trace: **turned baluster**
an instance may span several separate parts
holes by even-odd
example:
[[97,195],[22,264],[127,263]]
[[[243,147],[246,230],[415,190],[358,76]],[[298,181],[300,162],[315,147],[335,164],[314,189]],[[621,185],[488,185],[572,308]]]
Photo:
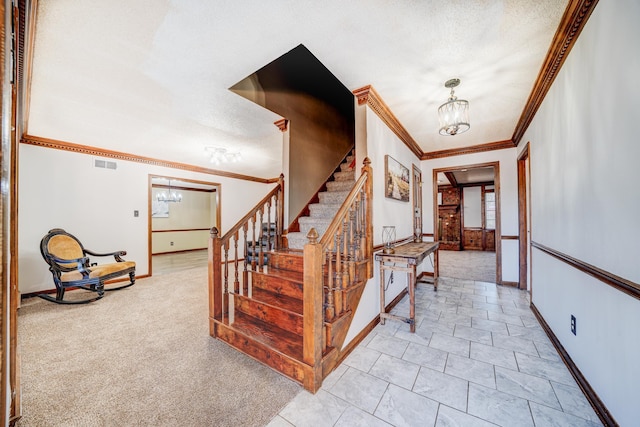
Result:
[[245,251],[243,265],[242,279],[243,285],[243,294],[248,296],[248,259],[249,255],[247,239],[248,235],[248,222],[243,223],[243,241],[245,245]]
[[238,257],[238,241],[239,235],[238,231],[236,231],[233,236],[234,240],[234,290],[236,294],[240,293],[239,273],[238,262],[239,264]]

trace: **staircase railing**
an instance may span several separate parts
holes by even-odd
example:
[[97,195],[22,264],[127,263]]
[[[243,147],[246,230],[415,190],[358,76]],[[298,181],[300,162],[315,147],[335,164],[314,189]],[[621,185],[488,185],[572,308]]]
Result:
[[210,230],[208,265],[210,329],[210,334],[214,335],[214,326],[213,319],[222,320],[229,316],[229,294],[237,294],[247,295],[249,271],[263,271],[267,252],[282,247],[282,239],[284,219],[284,175],[281,174],[275,188],[271,191],[253,208],[226,233],[220,238],[218,228],[214,227]]
[[[372,170],[369,159],[365,158],[360,176],[331,223],[320,240],[316,229],[311,229],[307,236],[310,242],[304,246],[304,314],[303,359],[306,364],[312,367],[313,375],[305,375],[305,389],[315,391],[322,384],[322,356],[328,346],[324,322],[331,322],[356,307],[349,307],[348,292],[352,287],[360,285],[373,276],[373,264],[372,260],[373,244],[372,211]],[[366,278],[361,276],[363,262]]]

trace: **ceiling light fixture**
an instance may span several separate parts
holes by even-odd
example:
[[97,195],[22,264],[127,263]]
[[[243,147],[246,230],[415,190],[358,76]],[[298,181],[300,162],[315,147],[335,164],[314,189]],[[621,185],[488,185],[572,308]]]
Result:
[[241,161],[242,157],[240,152],[229,152],[227,149],[218,147],[205,147],[206,151],[211,153],[210,156],[210,162],[216,165],[219,165],[223,163],[235,163]]
[[440,124],[439,134],[444,135],[450,135],[452,136],[466,131],[470,128],[469,119],[469,103],[465,100],[458,100],[454,93],[454,88],[460,84],[460,79],[449,79],[445,84],[445,87],[451,89],[449,100],[438,108],[438,113]]
[[182,197],[181,193],[178,193],[174,191],[172,191],[171,186],[171,182],[169,179],[169,183],[168,194],[163,191],[158,193],[157,193],[156,197],[157,201],[166,202],[180,202],[182,201]]

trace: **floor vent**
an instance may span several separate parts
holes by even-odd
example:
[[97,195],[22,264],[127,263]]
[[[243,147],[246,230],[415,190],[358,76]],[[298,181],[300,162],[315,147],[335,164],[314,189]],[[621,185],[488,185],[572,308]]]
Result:
[[115,170],[117,169],[117,164],[116,162],[98,159],[94,159],[94,166],[100,168],[110,169]]

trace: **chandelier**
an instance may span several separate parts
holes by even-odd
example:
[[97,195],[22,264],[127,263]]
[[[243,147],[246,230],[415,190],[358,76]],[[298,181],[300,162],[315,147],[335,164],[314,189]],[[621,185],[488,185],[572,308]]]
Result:
[[445,83],[445,87],[452,89],[448,100],[438,108],[438,113],[440,124],[439,134],[444,135],[450,135],[452,136],[466,131],[470,128],[469,119],[469,103],[465,100],[459,100],[454,94],[454,88],[460,84],[460,79],[450,79]]
[[205,147],[205,150],[210,153],[210,162],[216,165],[219,165],[223,163],[235,163],[241,161],[242,157],[240,152],[229,152],[226,148],[212,147]]
[[172,191],[171,185],[171,181],[169,180],[168,190],[168,194],[163,191],[156,194],[156,197],[157,201],[164,202],[181,202],[182,200],[182,194],[175,191]]

